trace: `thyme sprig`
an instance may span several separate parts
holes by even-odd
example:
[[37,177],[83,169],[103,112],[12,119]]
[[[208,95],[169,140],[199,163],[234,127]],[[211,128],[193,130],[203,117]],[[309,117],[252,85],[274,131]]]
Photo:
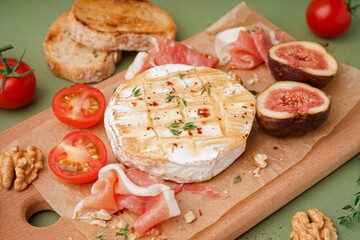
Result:
[[206,90],[209,96],[211,95],[210,84],[209,82],[203,86],[202,85],[201,91],[202,89],[201,94],[202,95]]
[[136,85],[132,90],[132,94],[131,95],[126,98],[128,98],[133,96],[134,97],[138,97],[142,95],[140,92],[141,89],[139,87],[138,89]]
[[173,94],[172,96],[173,92],[168,93],[170,94],[166,94],[169,95],[165,98],[165,102],[167,103],[170,102],[175,98],[179,98],[181,100],[185,107],[187,107],[187,102],[183,99],[178,96],[174,95]]
[[182,132],[181,129],[186,130],[192,130],[197,128],[197,126],[192,122],[185,123],[181,128],[180,123],[173,123],[169,126],[167,126],[167,127],[172,134],[178,136]]
[[345,215],[338,218],[340,220],[340,224],[346,224],[344,225],[348,226],[348,224],[352,222],[352,219],[356,219],[356,217],[359,223],[360,221],[360,192],[357,192],[355,195],[354,206],[350,205],[347,205],[341,209],[346,210],[348,210],[348,213]]
[[[345,224],[345,226],[348,226],[352,221],[352,219],[356,219],[356,217],[359,223],[360,221],[360,192],[356,192],[355,195],[354,206],[350,205],[347,205],[342,208],[344,210],[348,210],[347,214],[343,216],[336,218],[340,220],[340,224]],[[359,183],[360,183],[360,177],[359,177],[356,182]],[[359,161],[360,159],[360,158],[358,159]]]
[[104,236],[105,237],[116,236],[124,236],[126,240],[128,240],[127,232],[128,234],[131,230],[127,224],[126,227],[123,229],[115,233],[109,234],[104,234],[108,231],[106,230],[101,231],[94,237],[90,238],[90,240],[98,239],[101,240],[105,240]]

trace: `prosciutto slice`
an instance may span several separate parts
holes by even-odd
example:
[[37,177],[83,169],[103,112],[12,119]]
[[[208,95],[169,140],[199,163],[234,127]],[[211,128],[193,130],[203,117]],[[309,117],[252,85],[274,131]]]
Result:
[[175,193],[176,194],[180,192],[187,192],[195,194],[199,194],[203,195],[209,199],[213,200],[222,199],[226,199],[229,195],[229,194],[222,192],[220,192],[211,188],[197,184],[193,183],[189,183],[191,184],[182,184],[176,185],[173,189]]
[[[278,33],[276,34],[272,31],[268,33],[260,30],[254,32],[250,32],[243,28],[233,28],[217,34],[215,42],[215,50],[217,54],[221,61],[221,65],[225,66],[229,69],[251,69],[256,67],[264,62],[267,63],[268,59],[267,55],[269,48],[275,44],[279,43],[284,42],[284,37],[282,33]],[[237,35],[236,39],[233,37]],[[228,36],[232,36],[231,38]]]
[[142,237],[150,229],[159,223],[180,214],[180,210],[176,201],[174,191],[169,188],[160,177],[154,177],[135,169],[125,171],[121,164],[110,164],[99,170],[99,178],[92,187],[91,194],[81,201],[74,209],[74,218],[81,218],[82,213],[91,210],[97,210],[106,209],[115,212],[123,209],[127,209],[141,215],[136,220],[134,224],[135,229]]
[[188,47],[173,40],[161,37],[157,37],[159,38],[154,38],[153,43],[154,46],[150,49],[148,53],[140,52],[136,57],[134,61],[130,66],[125,76],[126,79],[130,79],[138,74],[147,70],[153,67],[168,64],[182,64],[194,66],[202,66],[206,67],[217,68],[220,59],[204,54],[200,53]]

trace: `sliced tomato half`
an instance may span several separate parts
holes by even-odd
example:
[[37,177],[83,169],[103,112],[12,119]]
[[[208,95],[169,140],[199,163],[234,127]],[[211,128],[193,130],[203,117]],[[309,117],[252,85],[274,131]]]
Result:
[[66,135],[63,139],[62,142],[51,150],[48,160],[49,166],[55,175],[64,180],[73,183],[84,183],[89,182],[97,178],[98,173],[101,168],[106,165],[107,157],[107,152],[104,143],[96,136],[90,132],[82,131],[76,131]]
[[79,84],[76,84],[62,89],[54,96],[52,104],[52,108],[55,115],[60,121],[70,126],[80,128],[85,128],[90,127],[94,125],[99,122],[103,115],[106,107],[106,103],[105,98],[101,91],[93,87]]

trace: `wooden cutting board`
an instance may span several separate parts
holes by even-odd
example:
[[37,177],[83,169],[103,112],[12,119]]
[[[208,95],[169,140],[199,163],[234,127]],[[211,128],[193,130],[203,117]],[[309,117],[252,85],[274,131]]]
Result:
[[[333,171],[360,151],[360,129],[358,125],[360,121],[360,103],[358,102],[342,121],[324,138],[317,142],[303,159],[278,176],[255,192],[239,202],[227,211],[214,223],[203,229],[193,236],[194,239],[233,239],[243,233]],[[84,235],[78,231],[78,223],[71,222],[62,217],[58,222],[51,226],[43,228],[38,228],[28,225],[27,220],[33,213],[41,210],[50,209],[54,202],[48,203],[48,196],[42,197],[36,187],[32,186],[25,191],[18,193],[13,190],[0,189],[0,236],[5,239],[19,239],[19,231],[28,233],[27,239],[48,239],[49,237],[57,239],[65,239],[70,237],[74,239],[85,239]],[[49,109],[1,133],[0,134],[0,149],[8,149],[9,143],[34,144],[47,142],[53,147],[62,139],[50,137],[61,131],[67,131],[75,130],[64,126],[49,128],[48,122],[54,124],[50,120],[54,119],[53,112]],[[96,87],[102,90],[108,100],[111,95],[112,91],[123,77],[123,73],[100,83]],[[88,130],[105,137],[103,125],[100,124]],[[59,198],[55,205],[67,204],[62,201],[61,192],[58,192]],[[51,188],[60,188],[56,181],[48,184],[55,184]],[[191,44],[197,36],[185,41]],[[49,181],[41,176],[37,181]],[[253,15],[266,22],[261,16]],[[37,130],[38,134],[33,134],[33,129]],[[45,128],[49,132],[40,132]],[[45,155],[49,150],[45,148]],[[63,132],[62,137],[67,133]]]

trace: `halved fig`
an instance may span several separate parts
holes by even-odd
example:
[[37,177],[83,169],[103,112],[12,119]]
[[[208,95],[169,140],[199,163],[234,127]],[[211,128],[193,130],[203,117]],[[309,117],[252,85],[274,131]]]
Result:
[[330,111],[330,98],[321,90],[310,86],[310,85],[293,81],[280,81],[271,85],[257,96],[256,105],[257,111],[256,118],[259,125],[268,133],[275,136],[299,136],[317,128],[328,118]]
[[291,80],[306,83],[312,86],[320,88],[326,85],[333,79],[337,72],[338,68],[338,64],[335,58],[330,54],[327,51],[324,47],[317,43],[308,41],[292,41],[275,45],[269,49],[268,56],[268,64],[272,74],[277,81]]

